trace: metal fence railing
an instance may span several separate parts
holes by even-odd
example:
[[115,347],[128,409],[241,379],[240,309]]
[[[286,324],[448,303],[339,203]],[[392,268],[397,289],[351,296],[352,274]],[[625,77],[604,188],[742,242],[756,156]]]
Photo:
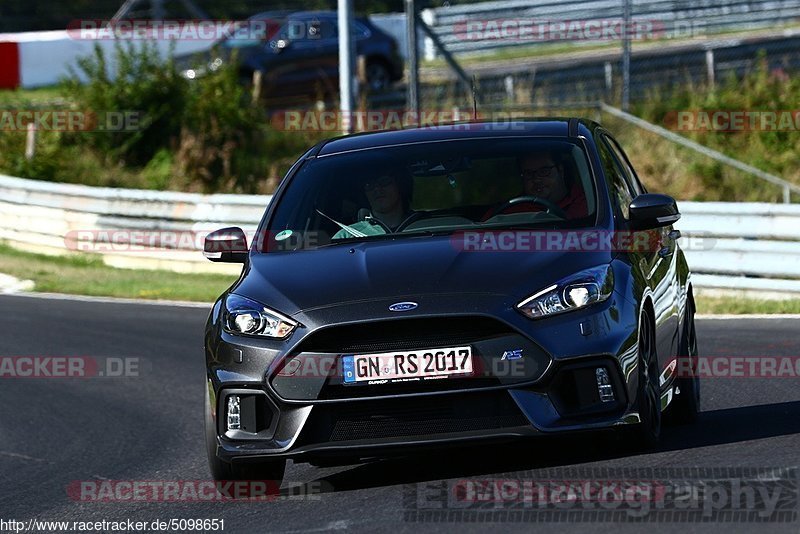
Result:
[[[479,53],[522,44],[541,45],[555,43],[594,44],[608,42],[618,34],[623,15],[623,0],[547,0],[540,2],[529,0],[504,0],[466,4],[458,4],[424,10],[422,15],[451,53]],[[701,33],[707,35],[733,30],[772,28],[800,19],[800,0],[707,0],[701,3],[690,0],[637,0],[631,4],[632,24],[629,28],[633,39],[677,39],[694,37]],[[425,50],[428,60],[435,56],[435,48],[426,45]]]

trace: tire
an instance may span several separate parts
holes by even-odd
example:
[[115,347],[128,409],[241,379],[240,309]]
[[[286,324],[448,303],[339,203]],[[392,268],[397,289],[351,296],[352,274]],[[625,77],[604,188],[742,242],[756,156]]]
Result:
[[680,392],[673,400],[668,410],[669,422],[677,424],[689,424],[696,421],[700,410],[700,383],[697,374],[697,369],[699,353],[698,349],[694,318],[695,312],[693,300],[690,296],[687,305],[684,326],[679,347],[678,363],[677,367],[680,374],[676,382]]
[[641,421],[634,429],[634,444],[637,450],[646,450],[655,447],[660,440],[662,423],[661,398],[658,361],[655,346],[655,337],[654,330],[647,315],[641,315],[639,327],[639,338],[637,401],[637,407]]
[[251,463],[234,464],[222,461],[216,454],[217,444],[217,439],[214,419],[211,414],[208,387],[206,387],[205,415],[205,431],[207,455],[210,473],[214,480],[245,480],[274,481],[274,490],[279,489],[285,473],[286,459],[280,459]]
[[389,87],[391,83],[391,76],[387,67],[382,61],[375,60],[367,62],[366,71],[365,75],[366,79],[366,83],[369,93],[378,93],[386,91]]

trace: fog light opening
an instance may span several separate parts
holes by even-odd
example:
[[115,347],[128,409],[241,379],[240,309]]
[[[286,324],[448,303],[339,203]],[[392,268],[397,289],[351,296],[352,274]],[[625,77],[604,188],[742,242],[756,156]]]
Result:
[[611,383],[611,380],[605,367],[597,367],[595,373],[599,397],[602,403],[615,402],[615,397]]
[[227,430],[240,430],[240,397],[237,395],[230,395],[227,400]]

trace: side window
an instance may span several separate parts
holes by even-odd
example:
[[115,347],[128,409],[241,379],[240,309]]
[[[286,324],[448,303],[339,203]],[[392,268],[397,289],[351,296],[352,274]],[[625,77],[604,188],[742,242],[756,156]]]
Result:
[[616,203],[620,212],[626,220],[629,218],[629,207],[634,195],[620,168],[605,141],[603,140],[597,143],[598,152],[609,189],[610,196]]
[[630,164],[627,156],[617,142],[609,136],[604,136],[604,137],[615,156],[623,171],[633,191],[638,195],[646,192],[634,170]]

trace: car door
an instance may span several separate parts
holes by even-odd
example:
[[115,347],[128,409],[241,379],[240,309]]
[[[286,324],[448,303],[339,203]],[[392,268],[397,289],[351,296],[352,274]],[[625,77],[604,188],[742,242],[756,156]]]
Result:
[[[633,253],[639,263],[648,285],[653,293],[656,327],[656,340],[659,362],[663,370],[677,353],[679,319],[678,314],[679,306],[676,255],[677,245],[676,241],[677,235],[672,225],[650,231],[644,250],[638,250]],[[613,157],[619,176],[633,198],[646,192],[625,153],[613,137],[606,132],[600,138]]]

